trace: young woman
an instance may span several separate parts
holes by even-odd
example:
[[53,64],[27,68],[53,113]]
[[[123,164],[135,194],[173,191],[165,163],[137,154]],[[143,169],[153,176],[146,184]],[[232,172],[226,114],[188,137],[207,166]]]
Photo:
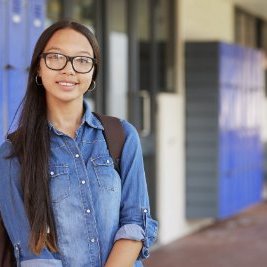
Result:
[[0,212],[6,229],[13,245],[18,267],[46,267],[50,266],[79,267],[123,267],[142,266],[141,259],[149,256],[148,249],[156,238],[157,222],[150,217],[149,206],[141,149],[138,135],[134,127],[126,121],[121,121],[126,137],[120,161],[120,174],[115,170],[103,134],[103,127],[100,122],[91,112],[89,105],[83,98],[86,92],[94,88],[99,64],[99,48],[95,37],[87,27],[71,21],[62,21],[54,24],[43,32],[36,44],[30,68],[27,89],[22,105],[18,126],[15,132],[8,134],[7,139],[0,148]]

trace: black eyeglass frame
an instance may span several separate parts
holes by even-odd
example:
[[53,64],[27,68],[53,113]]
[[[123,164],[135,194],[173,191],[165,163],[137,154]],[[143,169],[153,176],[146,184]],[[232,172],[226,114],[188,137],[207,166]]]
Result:
[[[52,70],[57,71],[63,70],[66,66],[69,61],[70,61],[72,66],[73,70],[77,73],[85,74],[90,72],[97,63],[96,58],[91,57],[87,56],[68,56],[60,53],[50,52],[45,53],[45,52],[40,55],[40,58],[43,58],[45,62],[46,67]],[[46,60],[47,55],[49,55],[50,54],[55,54],[63,56],[66,58],[66,62],[64,66],[63,67],[59,69],[55,69],[48,66]],[[76,70],[73,64],[73,60],[76,58],[80,58],[78,57],[87,58],[91,59],[93,63],[91,68],[90,70],[85,72],[81,72]]]

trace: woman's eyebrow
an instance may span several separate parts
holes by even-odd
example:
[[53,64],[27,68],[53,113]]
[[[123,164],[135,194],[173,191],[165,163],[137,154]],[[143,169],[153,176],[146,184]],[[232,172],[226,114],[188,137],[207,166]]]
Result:
[[[90,52],[89,52],[85,50],[80,50],[82,51],[79,51],[75,54],[83,53],[81,54],[86,54],[91,57],[93,57]],[[60,48],[56,47],[49,47],[51,48],[47,49],[47,51],[54,50],[56,50],[60,52],[63,52]]]
[[56,47],[51,47],[46,51],[55,50],[61,51],[61,49]]
[[79,53],[83,53],[89,55],[91,57],[92,57],[91,53],[87,52],[89,51],[81,50],[83,51],[79,51]]

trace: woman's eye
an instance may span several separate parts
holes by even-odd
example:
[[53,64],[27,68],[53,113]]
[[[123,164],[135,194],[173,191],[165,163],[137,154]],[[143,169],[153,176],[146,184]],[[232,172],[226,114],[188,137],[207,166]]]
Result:
[[90,59],[85,57],[78,57],[80,58],[76,58],[76,61],[81,64],[86,64],[90,63]]
[[48,59],[54,60],[58,60],[64,57],[61,56],[63,55],[55,54],[49,54],[48,57]]

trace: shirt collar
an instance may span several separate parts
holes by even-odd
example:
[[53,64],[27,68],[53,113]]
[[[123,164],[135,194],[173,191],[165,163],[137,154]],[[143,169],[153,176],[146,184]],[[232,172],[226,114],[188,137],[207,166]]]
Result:
[[[95,117],[91,111],[90,105],[89,105],[88,101],[84,99],[83,102],[84,110],[84,114],[83,116],[81,125],[83,125],[85,123],[89,126],[97,129],[104,130],[104,129],[100,121]],[[54,130],[56,134],[61,135],[63,134],[57,130],[50,121],[49,123],[48,121],[48,125],[50,130],[52,129]]]
[[88,125],[92,127],[97,129],[104,130],[104,129],[100,121],[95,117],[91,111],[90,105],[89,105],[88,101],[84,99],[84,108],[85,110],[84,115],[82,121],[82,123],[86,122]]

